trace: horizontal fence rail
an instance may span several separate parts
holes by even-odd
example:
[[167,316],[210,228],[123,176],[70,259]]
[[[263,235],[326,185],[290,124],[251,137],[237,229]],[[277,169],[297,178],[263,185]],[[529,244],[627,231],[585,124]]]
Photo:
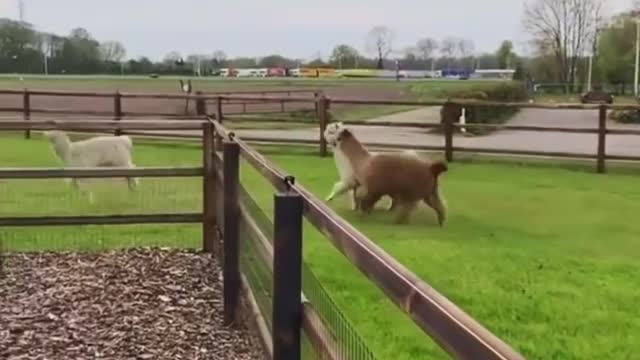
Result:
[[[67,97],[99,97],[108,98],[119,97],[123,99],[133,99],[137,98],[148,99],[183,100],[252,100],[264,102],[313,102],[317,96],[309,97],[275,96],[253,96],[234,91],[230,92],[217,92],[194,94],[142,93],[110,92],[66,91],[60,90],[0,89],[0,94],[11,95],[56,96]],[[476,100],[469,100],[453,98],[447,99],[419,100],[358,99],[352,98],[326,97],[333,104],[408,106],[442,106],[448,104],[466,106],[512,107],[519,108],[553,109],[596,110],[602,105],[607,109],[627,110],[632,109],[640,109],[640,104],[577,104],[567,103],[547,104],[523,102],[503,102]],[[275,91],[247,91],[247,93],[280,93]],[[308,91],[283,90],[282,93],[304,93]],[[313,91],[315,93],[322,93],[319,91]]]
[[33,130],[113,130],[117,129],[128,130],[202,130],[204,120],[191,120],[180,121],[168,120],[159,121],[147,120],[129,120],[125,121],[111,120],[98,120],[94,121],[78,120],[36,120],[22,121],[11,120],[7,121],[0,121],[0,131]]
[[0,168],[0,179],[35,179],[58,178],[66,178],[70,177],[79,178],[102,178],[125,177],[195,177],[203,175],[203,167],[192,167],[174,168],[152,167],[150,168],[66,168],[62,169],[58,168]]
[[[436,341],[442,348],[455,357],[461,359],[524,359],[521,355],[491,333],[481,325],[403,266],[318,200],[305,189],[294,184],[290,189],[301,196],[304,206],[304,215],[315,227],[325,234],[340,251],[361,271],[383,290],[396,305],[413,319],[416,324]],[[242,157],[280,191],[287,190],[286,177],[284,173],[277,169],[240,139],[226,129],[219,123],[215,123],[216,131],[219,135],[239,144]]]
[[8,227],[9,226],[17,227],[32,226],[60,226],[83,225],[122,225],[145,224],[187,223],[202,223],[202,214],[198,213],[186,213],[184,214],[150,214],[128,215],[112,215],[90,216],[66,216],[62,217],[54,216],[32,217],[0,217],[0,226]]

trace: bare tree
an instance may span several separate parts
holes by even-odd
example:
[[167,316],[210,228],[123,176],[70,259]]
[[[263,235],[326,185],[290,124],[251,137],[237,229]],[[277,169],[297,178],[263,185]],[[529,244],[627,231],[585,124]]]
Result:
[[472,40],[468,39],[458,39],[457,44],[457,51],[459,55],[460,58],[466,58],[473,55],[473,54],[475,50],[475,45]]
[[565,83],[574,83],[577,78],[576,73],[579,59],[589,49],[598,27],[602,19],[602,10],[606,0],[530,0],[525,6],[524,17],[523,21],[525,28],[531,35],[533,44],[541,54],[553,56],[559,80]]
[[416,44],[416,51],[421,59],[425,61],[425,64],[429,60],[431,60],[432,68],[433,69],[434,52],[438,49],[438,44],[437,40],[430,38],[424,38],[419,40]]
[[393,49],[393,42],[395,38],[395,34],[392,29],[385,26],[377,26],[371,29],[367,37],[366,48],[370,53],[376,53],[378,68],[382,70],[384,59],[390,54]]
[[456,38],[452,37],[447,37],[442,40],[441,44],[440,49],[441,54],[446,58],[454,58],[456,54],[457,50],[457,45],[458,41]]
[[117,41],[107,41],[100,44],[100,53],[103,60],[104,61],[120,62],[124,59],[126,55],[126,51],[123,44]]
[[215,50],[212,55],[212,60],[214,64],[214,66],[219,67],[227,60],[227,56],[225,52],[221,50]]

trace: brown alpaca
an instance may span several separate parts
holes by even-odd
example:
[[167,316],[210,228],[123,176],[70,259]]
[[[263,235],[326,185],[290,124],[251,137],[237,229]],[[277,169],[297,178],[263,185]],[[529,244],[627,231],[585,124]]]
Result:
[[396,223],[402,223],[407,222],[411,213],[421,200],[435,210],[438,218],[438,223],[442,226],[446,218],[446,206],[439,190],[438,179],[441,174],[447,171],[447,165],[441,161],[432,162],[400,153],[379,154],[372,157],[363,155],[362,146],[348,129],[343,129],[338,136],[340,140],[339,145],[348,156],[353,168],[358,185],[356,196],[359,204],[358,208],[364,213],[370,213],[374,206],[385,194],[393,199],[391,209],[397,209]]
[[[352,191],[352,206],[353,210],[358,210],[358,202],[355,195],[358,184],[355,174],[357,168],[352,164],[362,164],[368,161],[379,154],[370,152],[357,140],[355,136],[341,136],[342,132],[347,129],[339,122],[328,125],[324,134],[326,140],[333,148],[334,157],[340,178],[340,181],[336,182],[326,200],[330,201],[336,196],[338,196],[348,191]],[[408,156],[418,157],[418,153],[408,150],[402,153]],[[394,207],[392,202],[391,207]]]

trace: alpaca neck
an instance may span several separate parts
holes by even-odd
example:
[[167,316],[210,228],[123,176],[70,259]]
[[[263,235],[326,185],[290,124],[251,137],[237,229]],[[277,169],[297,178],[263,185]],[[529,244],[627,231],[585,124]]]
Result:
[[69,138],[65,135],[55,137],[52,141],[52,145],[56,154],[63,162],[67,163],[69,159],[70,153],[70,142]]
[[356,169],[363,161],[370,156],[368,150],[354,137],[352,136],[345,139],[339,143],[340,150],[347,156],[351,164],[352,168]]

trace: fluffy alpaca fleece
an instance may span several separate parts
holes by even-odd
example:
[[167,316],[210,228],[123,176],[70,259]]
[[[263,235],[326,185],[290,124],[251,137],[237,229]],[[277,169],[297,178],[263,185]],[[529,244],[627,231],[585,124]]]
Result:
[[385,195],[391,197],[393,201],[390,210],[397,210],[396,223],[407,222],[411,213],[419,202],[423,201],[435,210],[440,225],[442,226],[446,218],[446,206],[444,200],[439,191],[438,178],[442,173],[447,171],[447,165],[441,161],[434,162],[414,156],[401,153],[375,154],[377,155],[368,157],[366,151],[348,128],[341,128],[335,138],[338,146],[348,159],[354,171],[354,175],[357,186],[356,193],[356,200],[360,209],[363,213],[369,213],[377,202]]
[[[120,167],[131,168],[135,167],[131,159],[132,141],[128,136],[99,136],[75,142],[71,142],[66,133],[62,131],[45,131],[44,136],[49,140],[56,155],[64,164],[67,167]],[[135,188],[138,183],[138,179],[134,178],[127,178],[128,185],[131,191]],[[72,178],[71,182],[75,189],[79,189],[78,179]],[[89,200],[93,200],[92,194],[89,191]]]
[[[348,140],[355,142],[341,146],[340,132],[347,128],[340,122],[329,124],[325,130],[324,137],[328,144],[332,147],[333,151],[335,164],[339,174],[340,180],[334,184],[330,194],[326,198],[327,201],[331,201],[337,196],[341,195],[349,191],[352,193],[351,202],[351,206],[354,211],[358,209],[358,202],[356,198],[356,191],[358,184],[354,168],[349,158],[344,152],[343,147],[357,156],[359,162],[363,162],[379,154],[373,152],[369,152],[354,136]],[[409,150],[403,153],[410,156],[419,157],[415,151]],[[393,200],[388,209],[393,209]]]
[[[330,201],[337,196],[341,195],[349,191],[352,193],[351,202],[351,206],[353,210],[357,210],[357,202],[355,196],[355,190],[358,184],[354,172],[354,170],[348,158],[340,148],[338,145],[338,134],[343,127],[342,123],[330,123],[325,130],[324,135],[326,142],[332,147],[333,151],[334,159],[340,180],[334,184],[330,194],[327,196],[326,200]],[[361,147],[359,153],[362,159],[368,158],[372,156],[364,147]]]

